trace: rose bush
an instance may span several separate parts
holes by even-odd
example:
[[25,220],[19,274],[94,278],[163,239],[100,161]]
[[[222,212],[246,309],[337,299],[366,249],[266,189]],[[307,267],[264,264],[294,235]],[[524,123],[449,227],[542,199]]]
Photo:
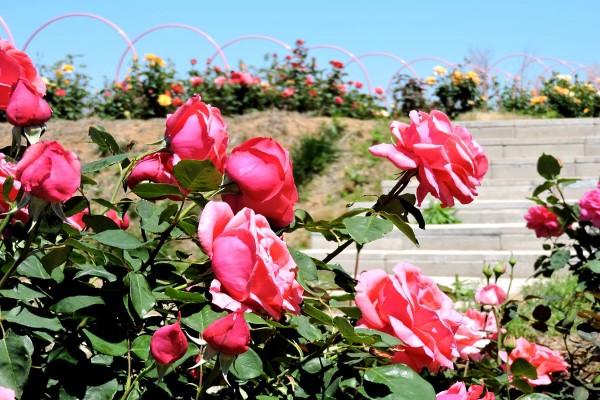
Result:
[[[408,150],[399,145],[388,153],[394,163],[397,150],[407,165],[391,192],[379,197],[372,207],[347,210],[334,220],[316,220],[306,211],[295,209],[297,198],[288,151],[271,139],[257,137],[225,153],[227,131],[218,111],[196,97],[181,103],[166,123],[167,140],[144,155],[126,152],[107,131],[92,126],[88,136],[106,156],[80,165],[76,156],[56,142],[40,141],[30,134],[24,146],[8,147],[0,163],[3,213],[1,217],[0,280],[1,333],[0,342],[0,394],[18,399],[227,399],[242,398],[403,399],[488,398],[548,399],[556,393],[597,394],[588,374],[567,374],[562,354],[513,337],[505,324],[515,317],[516,296],[496,290],[479,307],[462,314],[459,303],[410,263],[399,263],[392,274],[373,268],[354,278],[333,260],[352,243],[360,247],[398,228],[410,240],[417,243],[408,215],[424,224],[414,195],[403,192],[412,178],[424,171],[429,183],[471,202],[485,170],[485,155],[465,129],[454,127],[446,116],[434,110],[421,128],[432,142],[412,143]],[[550,206],[568,234],[577,234],[582,247],[572,265],[587,290],[597,277],[595,253],[590,254],[598,230],[588,221],[580,219],[577,210],[553,202]],[[286,245],[285,236],[297,230],[317,232],[340,245],[321,261]],[[90,196],[97,175],[112,169],[118,176],[108,196]],[[485,293],[506,273],[506,268],[485,269]],[[552,162],[545,160],[552,173],[542,169],[552,184],[560,182]],[[431,155],[443,154],[447,169],[431,166]],[[587,323],[576,328],[584,333],[593,332],[593,313]],[[548,321],[546,309],[532,313],[537,322]],[[160,58],[146,57],[152,68],[164,67]],[[178,147],[178,139],[199,148]],[[17,222],[19,211],[32,217]],[[552,248],[550,258],[565,250]],[[236,85],[249,83],[241,74]],[[18,135],[28,135],[28,130],[16,129]],[[413,125],[421,122],[413,112]],[[584,232],[592,239],[583,243]]]

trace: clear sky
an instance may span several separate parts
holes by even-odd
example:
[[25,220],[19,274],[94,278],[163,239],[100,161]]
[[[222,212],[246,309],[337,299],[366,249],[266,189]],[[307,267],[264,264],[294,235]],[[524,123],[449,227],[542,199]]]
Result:
[[[346,48],[357,54],[373,51],[384,51],[394,53],[408,60],[432,54],[458,63],[473,49],[489,51],[493,59],[514,52],[526,52],[541,56],[551,56],[586,64],[597,63],[600,52],[598,25],[600,2],[592,0],[437,0],[304,0],[300,1],[234,0],[227,1],[209,0],[95,0],[2,0],[0,14],[10,26],[18,46],[22,46],[33,30],[52,17],[69,12],[89,12],[103,16],[118,24],[132,38],[148,28],[157,24],[178,22],[196,26],[209,34],[220,43],[244,34],[262,34],[274,36],[291,44],[299,37],[311,44],[335,44]],[[98,82],[113,75],[124,44],[119,36],[101,23],[83,18],[64,20],[52,25],[35,38],[28,51],[37,63],[51,63],[68,53],[82,55],[88,72]],[[194,34],[183,30],[153,32],[136,45],[141,54],[151,52],[172,60],[178,65],[187,68],[187,61],[193,57],[203,61],[213,51],[209,44]],[[261,63],[264,53],[283,50],[268,42],[247,42],[232,46],[226,52],[232,65],[240,58],[250,63]],[[399,65],[390,60],[371,58],[364,61],[376,85],[384,86]],[[315,54],[324,62],[332,58],[347,60],[346,56],[327,50],[315,50]],[[425,75],[434,64],[424,64],[417,68]],[[357,79],[361,72],[354,67],[348,71]],[[503,66],[514,71],[517,66],[508,62]]]

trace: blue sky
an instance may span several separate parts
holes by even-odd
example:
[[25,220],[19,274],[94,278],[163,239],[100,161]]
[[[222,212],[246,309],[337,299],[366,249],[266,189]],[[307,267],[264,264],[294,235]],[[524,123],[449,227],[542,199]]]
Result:
[[[244,34],[269,34],[292,44],[296,38],[303,38],[310,44],[336,44],[359,54],[371,51],[388,51],[408,60],[428,55],[436,55],[458,63],[473,49],[487,50],[494,59],[513,52],[528,52],[540,56],[551,56],[586,64],[596,63],[600,49],[597,33],[597,19],[600,14],[600,2],[593,1],[517,0],[488,1],[478,0],[447,1],[362,0],[244,1],[240,0],[220,1],[192,0],[163,1],[145,0],[86,0],[37,0],[15,1],[4,0],[0,14],[10,26],[18,46],[22,46],[33,30],[52,17],[69,12],[88,12],[100,15],[118,23],[132,39],[147,28],[158,24],[178,22],[196,26],[209,34],[220,43]],[[52,25],[35,38],[28,51],[37,63],[50,63],[69,53],[82,55],[89,74],[98,82],[112,75],[125,44],[117,34],[101,23],[83,18],[62,21]],[[186,68],[191,57],[202,60],[212,53],[212,48],[193,33],[181,30],[166,30],[150,34],[136,45],[140,54],[152,52],[174,61],[176,65]],[[247,42],[230,47],[226,54],[233,65],[240,58],[250,63],[261,63],[264,53],[283,50],[266,42]],[[372,58],[364,61],[375,85],[383,86],[399,66],[391,60]],[[346,56],[324,50],[314,50],[323,63],[332,58],[345,60]],[[425,62],[417,68],[425,75],[434,64]],[[353,77],[360,78],[360,70],[352,66],[349,71]],[[503,65],[508,69],[516,70],[516,64],[509,62]]]

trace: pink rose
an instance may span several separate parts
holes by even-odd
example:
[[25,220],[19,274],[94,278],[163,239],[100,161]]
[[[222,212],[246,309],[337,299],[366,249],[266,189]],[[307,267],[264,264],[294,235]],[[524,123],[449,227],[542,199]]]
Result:
[[122,218],[119,215],[115,210],[111,209],[105,213],[105,216],[111,219],[120,229],[125,230],[129,227],[130,221],[129,215],[125,212]]
[[6,387],[1,387],[0,385],[0,400],[15,400],[16,396],[15,392],[11,389]]
[[228,141],[227,128],[218,108],[210,106],[201,101],[201,97],[197,95],[192,97],[183,105],[176,110],[174,114],[168,116],[166,123],[165,137],[168,149],[180,159],[203,160],[210,160],[219,171],[223,171]]
[[210,288],[213,303],[219,307],[233,311],[250,309],[262,313],[266,313],[278,320],[285,310],[296,314],[300,313],[300,305],[302,301],[303,289],[296,280],[296,266],[285,244],[271,229],[266,219],[261,215],[256,214],[250,209],[244,208],[235,215],[227,203],[211,201],[205,207],[199,220],[198,235],[203,248],[212,261],[212,267],[215,277]]
[[15,48],[8,41],[0,40],[0,71],[3,71],[0,75],[0,110],[5,110],[8,105],[13,88],[19,79],[26,81],[32,86],[37,94],[41,97],[45,95],[46,91],[46,87],[43,81],[39,76],[31,60],[27,54]]
[[541,205],[537,205],[529,208],[525,216],[524,217],[527,222],[526,227],[535,231],[536,237],[541,238],[557,237],[563,234],[563,230],[558,220],[557,216],[545,207]]
[[383,88],[379,87],[375,87],[374,90],[375,94],[380,95],[378,96],[383,96],[385,92]]
[[[150,182],[155,183],[168,184],[179,187],[182,192],[184,192],[173,174],[173,155],[170,153],[165,151],[161,151],[146,156],[137,162],[132,171],[127,179],[126,184],[128,188],[133,189],[138,184],[142,182]],[[170,196],[168,197],[174,200],[179,200],[182,196]]]
[[309,75],[305,79],[305,85],[311,87],[309,86],[313,86],[315,82],[313,77]]
[[390,124],[391,131],[396,140],[395,144],[380,144],[370,147],[369,151],[376,156],[386,158],[399,168],[403,170],[416,170],[419,183],[417,190],[417,200],[420,205],[428,192],[440,200],[444,206],[454,206],[454,197],[464,204],[472,202],[477,194],[476,187],[480,185],[483,178],[488,169],[488,161],[481,147],[474,140],[466,128],[458,125],[454,126],[444,113],[434,110],[430,114],[412,110],[410,114],[410,125],[395,121]]
[[284,98],[288,98],[294,96],[295,92],[295,89],[291,87],[285,87],[281,93],[281,96]]
[[79,231],[82,231],[86,229],[86,225],[84,221],[83,220],[84,216],[89,215],[89,209],[87,208],[75,214],[74,214],[66,219],[67,223]]
[[495,316],[493,312],[482,312],[475,309],[468,309],[465,314],[465,322],[475,330],[480,331],[486,332],[488,337],[491,339],[496,339],[498,331],[497,326],[497,322]]
[[479,359],[481,354],[481,350],[487,346],[491,341],[487,338],[486,332],[480,330],[474,325],[467,318],[463,318],[462,322],[455,325],[456,328],[454,337],[460,357],[464,359]]
[[65,97],[67,93],[66,94],[66,90],[62,88],[59,88],[54,91],[54,95],[58,97]]
[[481,288],[476,291],[475,300],[479,303],[483,305],[489,305],[496,306],[501,304],[506,301],[507,295],[505,291],[500,287],[494,284],[490,284],[486,286]]
[[523,358],[536,368],[537,378],[533,380],[528,378],[528,382],[531,386],[546,385],[551,383],[550,374],[557,372],[566,372],[568,365],[558,351],[549,349],[548,347],[529,342],[523,338],[519,338],[514,349],[510,353],[508,362],[510,364],[519,358]]
[[393,357],[393,362],[404,363],[418,372],[426,368],[435,373],[442,367],[453,368],[453,361],[459,354],[454,336],[459,317],[454,310],[452,300],[441,291],[431,279],[422,275],[419,268],[407,263],[402,263],[394,266],[394,275],[388,275],[384,270],[372,270],[364,272],[358,278],[355,301],[362,314],[357,326],[378,330],[395,336],[403,342]]
[[341,94],[345,94],[347,91],[347,86],[345,84],[341,83],[337,85],[336,86],[337,91]]
[[222,76],[219,76],[215,78],[213,82],[217,88],[221,88],[225,85],[227,81],[226,77]]
[[153,333],[150,343],[150,350],[153,357],[159,365],[169,365],[184,356],[188,348],[188,342],[186,336],[181,329],[180,324],[180,315],[178,321],[173,324],[163,326]]
[[15,178],[20,181],[25,191],[48,202],[61,202],[70,199],[80,186],[81,173],[80,162],[74,153],[66,150],[56,141],[43,141],[32,145],[26,150],[22,159],[18,162]]
[[250,333],[248,325],[242,312],[234,312],[216,320],[206,327],[202,334],[203,339],[207,342],[209,346],[218,351],[228,355],[237,355],[245,352],[249,349]]
[[355,84],[354,85],[356,89],[360,89],[364,86],[363,85],[361,82],[357,81],[353,83]]
[[288,152],[275,139],[258,137],[249,140],[234,148],[227,160],[225,170],[230,179],[238,185],[240,193],[223,195],[223,199],[237,212],[244,207],[248,207],[268,218],[276,228],[289,225],[294,219],[294,206],[298,199],[298,194],[294,181],[292,163]]
[[242,72],[232,71],[230,75],[229,82],[229,83],[247,86],[253,85],[255,81],[253,76],[250,73],[246,72]]
[[13,88],[6,111],[7,120],[13,125],[21,127],[36,126],[40,126],[49,120],[52,115],[52,110],[46,101],[37,93],[35,89],[27,80],[19,79]]
[[[3,191],[0,190],[0,213],[6,213],[11,209],[11,205],[9,203],[15,202],[18,196],[19,190],[21,187],[21,183],[17,180],[15,180],[16,168],[15,164],[6,160],[6,156],[0,152],[0,188],[3,188],[7,178],[12,177],[13,181],[12,187],[8,193],[7,199],[4,196]],[[29,216],[27,208],[20,208],[13,216],[13,220],[17,220],[25,223],[29,220]]]
[[495,400],[495,396],[493,392],[487,392],[482,398],[481,396],[485,389],[482,385],[473,385],[467,390],[464,382],[456,382],[447,390],[441,392],[436,395],[436,400]]
[[204,81],[202,77],[196,76],[194,76],[190,78],[190,83],[192,87],[197,87],[203,84]]
[[579,202],[580,210],[580,219],[583,221],[589,221],[595,226],[600,228],[600,183],[597,188],[591,191],[586,192]]
[[334,98],[334,102],[339,105],[343,104],[344,103],[344,99],[343,98],[339,96],[335,96]]

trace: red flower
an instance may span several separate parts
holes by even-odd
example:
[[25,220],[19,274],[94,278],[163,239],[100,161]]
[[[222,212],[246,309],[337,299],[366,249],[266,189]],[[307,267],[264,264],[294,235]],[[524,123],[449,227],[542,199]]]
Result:
[[51,118],[52,111],[47,102],[39,95],[28,81],[19,79],[13,88],[8,105],[6,109],[6,115],[9,122],[13,125],[21,127],[32,126],[41,126]]
[[296,42],[296,46],[299,47],[304,45],[305,43],[306,42],[302,39],[297,39]]
[[188,348],[188,341],[180,326],[180,315],[179,318],[174,324],[164,326],[155,331],[150,342],[150,350],[153,357],[159,365],[169,365],[184,356]]
[[192,65],[196,65],[198,61],[196,60],[198,59],[193,58],[190,60],[190,64]]
[[64,97],[66,96],[66,92],[65,89],[61,88],[57,88],[54,92],[55,96],[60,97]]
[[8,105],[9,99],[14,86],[19,79],[26,80],[39,96],[44,96],[46,92],[46,87],[43,81],[39,76],[31,60],[27,54],[15,48],[8,41],[0,40],[0,110],[5,110]]
[[334,98],[334,102],[339,105],[344,104],[344,100],[343,98],[339,96],[335,96]]
[[245,320],[242,312],[234,312],[216,320],[206,327],[202,334],[203,339],[214,349],[228,355],[237,355],[246,352],[249,348],[248,344],[250,341],[250,333],[248,325]]
[[537,205],[529,208],[525,216],[524,217],[527,222],[526,227],[535,231],[536,237],[541,238],[558,237],[564,232],[558,220],[557,216],[545,207],[541,205]]
[[339,69],[343,69],[344,67],[344,66],[343,62],[336,60],[332,60],[329,62],[333,67],[334,68]]

